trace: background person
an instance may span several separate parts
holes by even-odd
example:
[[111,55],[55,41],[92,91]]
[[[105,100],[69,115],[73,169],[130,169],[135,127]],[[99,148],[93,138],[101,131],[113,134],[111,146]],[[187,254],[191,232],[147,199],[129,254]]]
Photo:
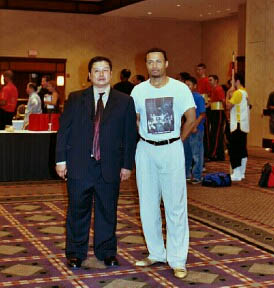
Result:
[[202,182],[202,177],[204,158],[203,138],[204,134],[204,124],[206,115],[205,111],[205,102],[203,97],[199,93],[194,90],[196,90],[197,80],[193,77],[189,75],[189,79],[186,80],[186,84],[192,92],[192,93],[196,107],[196,119],[194,127],[190,135],[184,142],[185,159],[186,173],[186,177],[187,181],[191,181],[192,184],[198,184]]
[[270,93],[268,99],[267,105],[267,109],[271,110],[270,111],[270,112],[269,129],[271,134],[274,134],[274,91]]
[[209,160],[211,143],[210,132],[211,129],[210,124],[211,111],[209,101],[210,103],[211,86],[209,82],[209,78],[207,77],[206,68],[207,68],[205,64],[203,63],[199,63],[196,68],[197,77],[197,91],[203,96],[205,100],[206,110],[205,129],[204,130],[204,155],[206,160]]
[[59,113],[59,109],[60,97],[57,87],[56,81],[50,80],[47,86],[48,94],[45,94],[44,97],[45,112],[48,113]]
[[210,144],[210,151],[209,156],[210,160],[215,161],[225,161],[224,146],[224,134],[225,116],[225,112],[226,98],[225,93],[222,87],[218,84],[219,80],[218,75],[209,75],[208,78],[211,86],[210,109],[211,110],[210,115],[210,128],[211,126],[209,137],[211,139]]
[[179,79],[178,80],[184,83],[185,83],[187,79],[189,79],[191,75],[187,72],[180,72],[178,76]]
[[[248,93],[244,87],[245,83],[243,76],[239,74],[235,74],[235,87],[231,87],[229,91],[231,96],[227,103],[228,109],[230,109],[230,143],[229,147],[230,161],[233,172],[231,175],[231,181],[240,181],[245,178],[245,173],[247,162],[248,153],[247,150],[247,134],[250,128],[249,124],[250,120],[250,109],[248,101]],[[235,88],[237,89],[235,92]]]
[[29,116],[32,114],[40,114],[42,113],[41,104],[41,100],[39,96],[36,92],[37,87],[35,83],[29,82],[27,85],[26,92],[29,96],[28,102],[27,105],[25,112],[24,121],[24,129],[27,129],[29,124]]
[[48,75],[43,75],[45,76],[42,76],[41,82],[41,86],[39,86],[37,90],[39,97],[40,95],[41,102],[42,112],[45,113],[46,113],[46,108],[44,102],[44,96],[49,93],[48,89],[47,89],[49,81],[50,81],[50,77]]
[[145,81],[145,76],[141,75],[142,74],[138,74],[136,75],[132,78],[132,82],[134,86],[139,85],[137,84],[141,84],[140,83]]
[[134,84],[129,81],[129,79],[131,75],[131,71],[128,69],[123,69],[120,73],[120,80],[122,80],[114,85],[114,89],[115,89],[126,94],[130,95],[131,92],[134,86]]
[[14,73],[10,70],[8,70],[3,73],[4,81],[4,85],[0,93],[0,130],[4,130],[6,125],[12,125],[12,120],[15,113],[16,107],[17,107],[18,91],[16,87],[13,83],[13,79]]

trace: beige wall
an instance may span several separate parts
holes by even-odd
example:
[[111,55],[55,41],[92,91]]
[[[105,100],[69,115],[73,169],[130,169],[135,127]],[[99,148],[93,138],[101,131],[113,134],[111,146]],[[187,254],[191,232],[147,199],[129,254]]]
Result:
[[236,54],[238,50],[238,16],[233,16],[231,17],[223,18],[215,20],[203,22],[202,25],[202,60],[207,66],[208,74],[214,74],[218,75],[220,80],[220,84],[226,83],[229,78],[229,64],[232,60],[232,54],[234,50]]
[[38,57],[47,58],[67,58],[67,71],[70,75],[66,83],[66,92],[84,87],[87,83],[87,64],[90,58],[99,54],[112,58],[114,68],[113,83],[118,81],[120,70],[125,67],[132,70],[132,74],[139,73],[146,74],[144,63],[144,52],[151,47],[158,46],[167,50],[169,58],[169,75],[174,76],[181,71],[193,71],[193,67],[201,60],[201,27],[200,23],[170,21],[164,20],[147,20],[86,15],[53,13],[0,10],[0,56],[14,56],[27,57],[27,50],[32,49],[38,50]]
[[238,52],[238,56],[245,56],[246,44],[246,4],[241,4],[243,5],[239,5],[238,16]]
[[246,13],[247,17],[246,36],[246,86],[248,90],[251,102],[253,104],[253,108],[251,112],[251,132],[249,136],[249,144],[261,146],[262,142],[262,138],[273,138],[268,129],[268,117],[262,117],[262,111],[266,106],[269,93],[274,90],[274,22],[273,18],[274,12],[274,4],[273,0],[249,0],[247,3],[247,8]]
[[[145,51],[153,46],[159,46],[167,50],[169,58],[169,75],[174,76],[181,71],[187,71],[193,74],[195,65],[200,62],[205,62],[208,67],[208,73],[219,75],[221,84],[228,80],[228,71],[233,51],[244,51],[244,45],[238,43],[238,32],[242,35],[243,23],[239,23],[238,16],[234,16],[200,23],[160,20],[149,20],[86,15],[0,10],[0,56],[10,56],[27,57],[28,49],[38,49],[38,57],[47,58],[67,58],[67,73],[71,74],[67,81],[66,92],[87,86],[87,64],[90,58],[101,53],[111,58],[114,64],[113,83],[117,82],[119,78],[119,71],[126,67],[132,70],[132,74],[139,73],[146,74],[143,58]],[[246,81],[247,87],[253,107],[251,115],[251,132],[249,136],[249,144],[261,146],[262,138],[271,138],[268,129],[268,118],[262,116],[262,111],[266,104],[269,92],[274,90],[274,23],[273,19],[274,11],[274,2],[270,0],[247,0],[246,15],[247,26],[246,33]],[[242,8],[239,12],[244,13],[246,9]]]

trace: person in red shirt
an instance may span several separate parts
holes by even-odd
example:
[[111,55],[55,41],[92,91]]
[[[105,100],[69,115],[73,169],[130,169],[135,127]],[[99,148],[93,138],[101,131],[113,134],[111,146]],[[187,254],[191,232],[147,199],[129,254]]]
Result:
[[225,115],[224,111],[225,105],[225,93],[222,87],[218,84],[219,80],[218,75],[209,75],[208,79],[211,86],[212,87],[211,92],[210,103],[209,101],[211,112],[210,125],[211,129],[210,134],[211,143],[210,148],[210,159],[214,161],[225,161],[224,148],[224,133]]
[[204,157],[207,161],[210,155],[210,148],[211,144],[210,137],[209,138],[211,128],[210,125],[211,121],[210,120],[210,115],[211,111],[210,109],[209,102],[211,91],[211,85],[210,85],[208,77],[206,75],[206,65],[203,63],[199,63],[196,68],[197,76],[197,92],[201,94],[203,97],[205,101],[206,111],[206,115],[204,129]]
[[8,70],[3,73],[4,81],[4,86],[2,89],[0,97],[0,130],[1,130],[5,129],[5,125],[11,125],[12,123],[12,119],[17,106],[18,93],[17,89],[13,83],[13,72],[10,70]]

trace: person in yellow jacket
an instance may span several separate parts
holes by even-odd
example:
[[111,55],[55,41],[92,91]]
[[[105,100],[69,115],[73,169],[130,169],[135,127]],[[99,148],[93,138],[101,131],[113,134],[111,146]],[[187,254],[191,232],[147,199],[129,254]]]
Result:
[[248,101],[248,94],[245,88],[244,89],[245,84],[244,77],[239,74],[235,74],[235,87],[232,86],[230,90],[230,99],[228,100],[227,107],[230,111],[230,130],[231,134],[230,139],[230,147],[229,151],[231,167],[232,167],[233,171],[231,175],[231,181],[240,181],[245,178],[245,173],[248,155],[247,150],[247,133],[249,133],[250,127],[250,118],[249,114],[250,109]]

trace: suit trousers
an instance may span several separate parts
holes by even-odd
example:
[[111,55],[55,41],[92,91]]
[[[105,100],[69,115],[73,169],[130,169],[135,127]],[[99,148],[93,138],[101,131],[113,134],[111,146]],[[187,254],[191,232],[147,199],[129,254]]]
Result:
[[117,223],[117,206],[119,191],[119,182],[111,183],[106,183],[102,177],[100,161],[93,159],[91,163],[90,175],[84,179],[74,179],[68,178],[67,182],[68,194],[68,206],[66,228],[66,258],[77,257],[83,260],[87,258],[90,230],[92,205],[94,202],[94,254],[100,261],[107,257],[116,255],[117,251],[116,225]]
[[209,156],[214,159],[219,160],[225,160],[224,147],[224,133],[225,115],[223,110],[211,110],[211,121],[210,128],[211,126],[211,131],[209,136],[211,140],[211,145],[210,152]]
[[[149,258],[163,262],[168,261],[171,268],[184,268],[186,264],[189,244],[189,233],[187,209],[187,195],[185,173],[185,163],[183,143],[179,140],[167,145],[155,146],[140,139],[137,146],[136,157],[136,175],[140,205],[140,212],[143,230],[149,254]],[[160,210],[161,199],[163,199],[165,210],[165,215],[167,227],[167,232],[166,249],[164,244],[162,228],[161,208]]]

